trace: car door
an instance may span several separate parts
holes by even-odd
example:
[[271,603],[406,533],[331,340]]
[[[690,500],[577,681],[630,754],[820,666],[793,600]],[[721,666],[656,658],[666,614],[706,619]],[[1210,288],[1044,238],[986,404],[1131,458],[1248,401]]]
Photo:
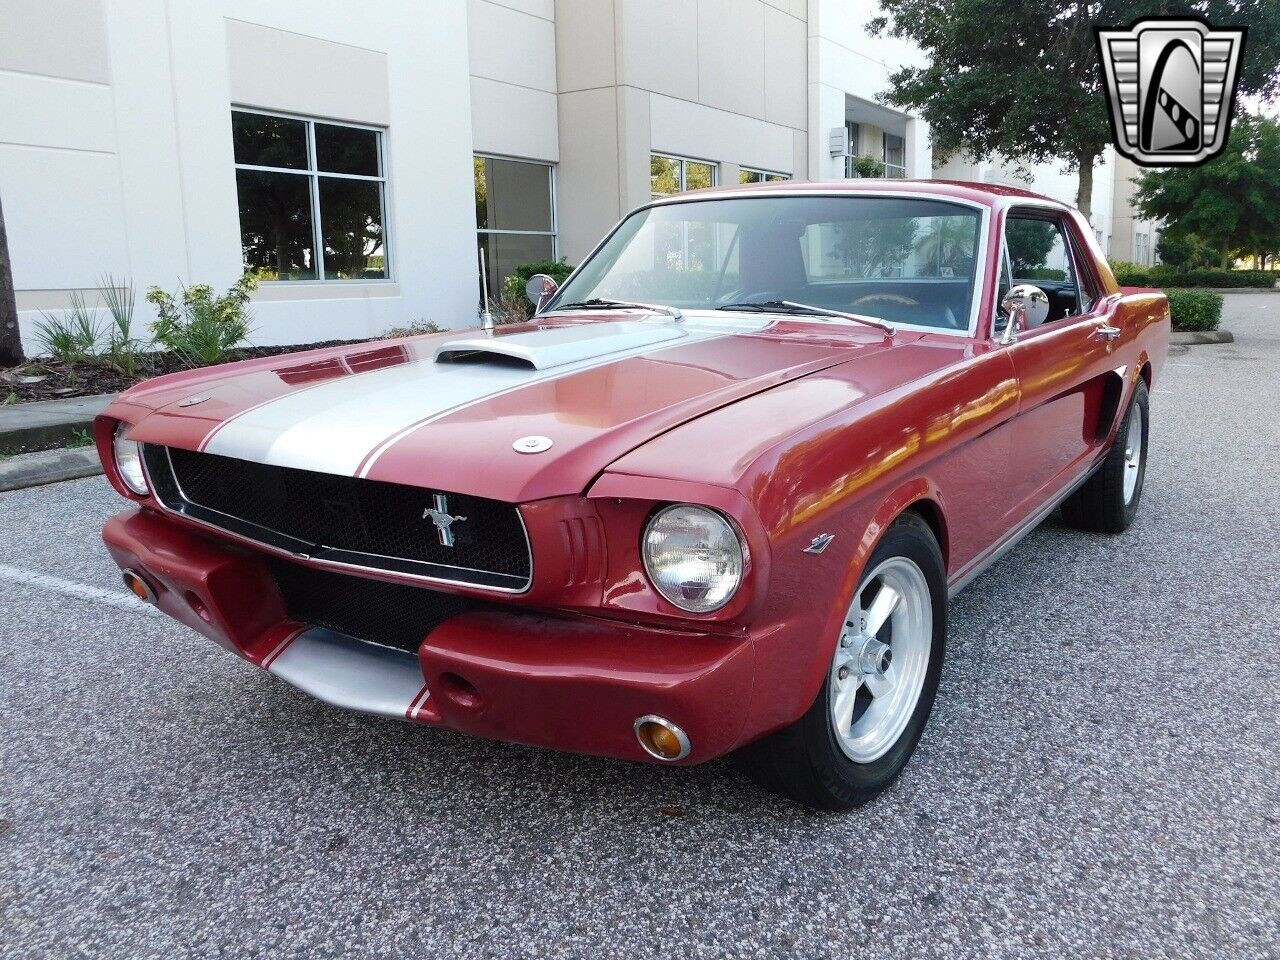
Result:
[[1050,310],[1044,322],[1030,329],[1019,330],[1008,345],[1022,396],[1012,436],[1008,502],[1011,522],[1031,514],[1072,485],[1095,458],[1103,439],[1099,425],[1107,407],[1114,327],[1111,322],[1114,302],[1100,297],[1100,289],[1087,258],[1078,255],[1085,249],[1075,220],[1046,208],[1013,208],[1004,221],[1005,259],[1001,298],[1010,285],[1031,284],[1042,289],[1048,297]]

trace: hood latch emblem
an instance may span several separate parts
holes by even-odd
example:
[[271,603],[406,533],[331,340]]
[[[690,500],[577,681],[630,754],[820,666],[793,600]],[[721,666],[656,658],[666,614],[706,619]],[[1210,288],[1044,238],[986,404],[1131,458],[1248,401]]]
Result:
[[533,435],[520,438],[513,443],[513,449],[517,452],[524,454],[534,454],[544,452],[552,447],[553,442],[549,437]]

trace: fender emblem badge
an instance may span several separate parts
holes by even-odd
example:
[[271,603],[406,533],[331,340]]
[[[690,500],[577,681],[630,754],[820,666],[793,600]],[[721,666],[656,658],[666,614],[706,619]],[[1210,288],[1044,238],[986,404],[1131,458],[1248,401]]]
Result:
[[424,510],[421,519],[430,519],[435,525],[440,545],[447,547],[452,547],[456,544],[453,529],[455,523],[465,522],[467,518],[463,516],[453,516],[448,513],[448,499],[446,494],[434,494],[433,499],[433,506]]
[[515,451],[524,454],[534,454],[544,452],[552,447],[553,442],[549,437],[534,435],[520,438],[515,441],[512,446]]
[[196,405],[204,402],[208,400],[210,396],[204,395],[196,395],[184,399],[178,402],[177,407],[187,407]]
[[819,555],[825,551],[825,550],[835,538],[833,534],[821,534],[813,539],[809,545],[803,552],[807,554]]

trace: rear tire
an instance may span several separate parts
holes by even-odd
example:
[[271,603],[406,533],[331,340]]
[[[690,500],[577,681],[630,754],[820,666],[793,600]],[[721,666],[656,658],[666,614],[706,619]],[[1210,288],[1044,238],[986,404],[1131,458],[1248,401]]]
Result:
[[844,811],[867,803],[886,789],[901,773],[919,742],[935,701],[945,650],[947,599],[945,567],[939,546],[929,526],[915,513],[906,513],[891,525],[870,557],[836,644],[831,669],[811,707],[799,721],[739,751],[738,763],[759,785],[816,809]]
[[1062,514],[1067,524],[1079,530],[1117,534],[1125,531],[1136,518],[1145,479],[1149,426],[1149,398],[1145,381],[1139,377],[1128,409],[1106,458],[1090,478],[1062,504]]

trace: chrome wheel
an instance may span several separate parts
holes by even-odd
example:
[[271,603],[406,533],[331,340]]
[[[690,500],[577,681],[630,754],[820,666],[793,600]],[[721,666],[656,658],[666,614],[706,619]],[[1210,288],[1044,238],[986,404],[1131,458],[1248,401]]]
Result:
[[1127,505],[1132,503],[1138,487],[1143,455],[1143,433],[1145,412],[1141,405],[1135,403],[1131,409],[1125,445],[1125,454],[1123,484],[1124,503]]
[[928,582],[918,564],[901,555],[882,562],[861,583],[850,606],[832,664],[829,679],[829,719],[843,754],[856,763],[872,763],[892,748],[907,727],[924,686],[931,651],[933,628],[933,611]]

